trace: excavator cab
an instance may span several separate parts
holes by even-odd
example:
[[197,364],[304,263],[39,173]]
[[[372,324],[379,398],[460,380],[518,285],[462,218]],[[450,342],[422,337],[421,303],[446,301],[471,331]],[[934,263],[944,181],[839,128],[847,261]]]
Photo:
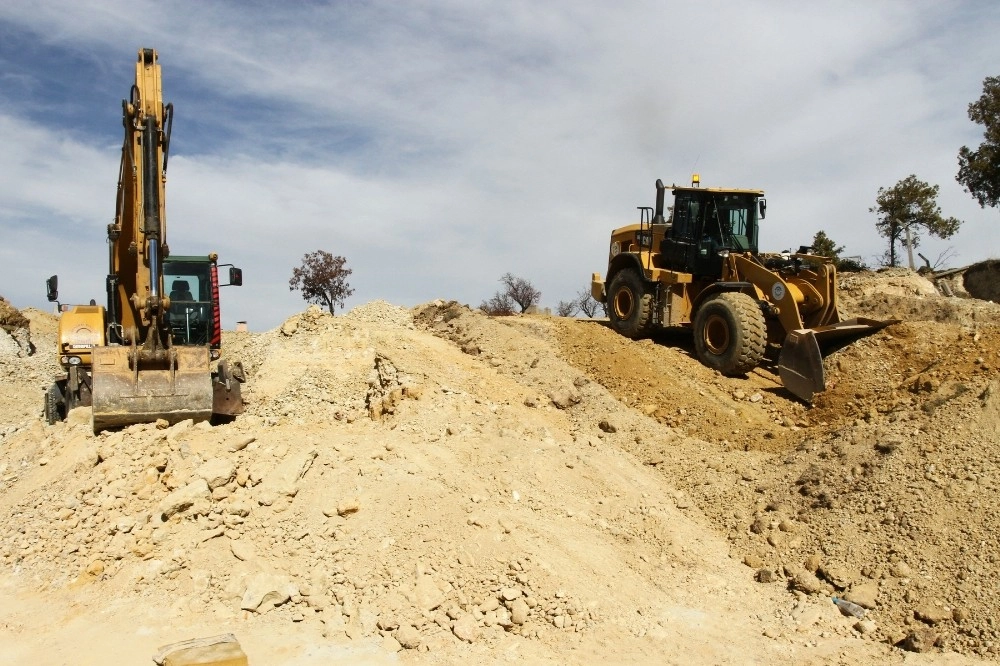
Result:
[[173,260],[169,258],[164,261],[164,282],[169,288],[170,304],[167,317],[174,345],[206,345],[212,340],[214,332],[214,316],[215,304],[212,299],[211,264],[206,260],[197,261]]
[[242,285],[242,269],[227,264],[229,281],[225,283],[220,283],[216,254],[195,256],[169,256],[163,260],[163,281],[169,297],[170,304],[167,315],[172,341],[174,345],[209,345],[212,350],[219,350],[221,342],[221,322],[219,300],[219,287]]

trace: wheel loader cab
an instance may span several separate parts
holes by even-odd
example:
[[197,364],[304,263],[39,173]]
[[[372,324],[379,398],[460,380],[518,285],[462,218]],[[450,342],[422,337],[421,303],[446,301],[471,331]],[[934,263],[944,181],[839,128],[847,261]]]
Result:
[[213,326],[213,310],[211,276],[210,270],[211,264],[207,261],[178,261],[167,259],[164,263],[164,283],[169,286],[170,305],[168,319],[174,344],[185,345],[207,345],[212,338]]
[[702,277],[717,277],[721,275],[725,251],[757,253],[758,196],[754,193],[736,192],[723,192],[697,188],[674,188],[673,223],[662,244],[660,250],[669,268]]

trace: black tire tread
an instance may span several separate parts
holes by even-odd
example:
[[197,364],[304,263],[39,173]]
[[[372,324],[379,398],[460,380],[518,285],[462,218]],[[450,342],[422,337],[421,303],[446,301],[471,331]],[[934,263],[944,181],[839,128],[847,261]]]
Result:
[[[710,362],[706,362],[707,354],[702,345],[700,327],[696,322],[696,348],[703,363],[715,368],[725,375],[740,375],[748,373],[760,364],[765,354],[767,341],[765,319],[758,303],[748,295],[736,292],[725,292],[712,299],[726,304],[733,314],[740,330],[731,332],[731,336],[738,349],[718,357],[713,357]],[[701,316],[696,316],[696,321],[703,320]],[[704,303],[702,310],[709,304]]]
[[[623,269],[617,273],[610,283],[606,302],[607,302],[609,320],[613,328],[622,335],[634,339],[648,335],[652,327],[653,296],[643,288],[644,284],[642,276],[632,269]],[[621,320],[614,316],[613,311],[614,298],[620,284],[627,281],[632,282],[633,292],[637,288],[640,294],[637,300],[637,313],[627,320]]]

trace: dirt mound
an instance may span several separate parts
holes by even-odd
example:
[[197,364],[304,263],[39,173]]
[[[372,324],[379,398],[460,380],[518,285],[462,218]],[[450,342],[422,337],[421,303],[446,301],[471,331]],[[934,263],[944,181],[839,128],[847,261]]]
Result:
[[18,328],[27,328],[29,324],[28,320],[20,311],[15,308],[4,298],[0,295],[0,326],[9,333]]
[[31,341],[29,326],[30,320],[0,295],[0,357],[17,357],[31,355],[34,351],[34,347]]
[[[5,565],[0,620],[13,631],[0,639],[0,660],[20,664],[95,659],[108,648],[93,637],[113,634],[117,659],[141,664],[162,644],[193,637],[235,632],[254,664],[395,663],[402,649],[407,663],[591,663],[902,662],[896,642],[936,654],[908,656],[907,663],[972,663],[942,650],[995,656],[995,519],[996,395],[997,332],[984,313],[939,323],[935,315],[890,328],[833,355],[830,389],[813,409],[791,400],[767,366],[739,379],[725,378],[699,365],[683,335],[631,343],[597,322],[533,316],[492,319],[453,302],[436,301],[410,311],[377,300],[337,317],[313,307],[265,333],[225,333],[226,354],[245,364],[247,412],[225,426],[145,424],[94,437],[82,409],[53,427],[40,420],[41,392],[55,371],[54,354],[0,358],[10,391],[0,396],[0,555]],[[42,313],[29,316],[37,344],[54,350],[55,325]],[[911,292],[899,275],[901,293],[884,302],[888,310],[943,297]],[[870,607],[864,620],[843,616],[829,600],[836,593]],[[854,283],[858,294],[869,288],[870,276]]]
[[[623,345],[597,323],[562,323],[560,337],[564,354],[623,400],[670,424],[681,425],[695,440],[674,437],[667,448],[640,444],[628,448],[666,472],[671,483],[687,492],[731,542],[736,552],[766,579],[778,579],[810,592],[859,599],[878,623],[877,637],[894,644],[902,643],[914,627],[932,626],[938,644],[952,650],[996,656],[993,621],[1000,611],[994,541],[998,526],[992,508],[1000,499],[1000,477],[991,461],[1000,456],[996,427],[996,370],[1000,361],[1000,317],[994,304],[940,296],[929,282],[906,270],[885,275],[869,274],[845,278],[844,300],[853,315],[902,317],[905,321],[845,348],[826,359],[828,388],[805,413],[777,387],[765,367],[742,379],[704,376],[685,339],[669,348],[649,342]],[[800,582],[804,568],[811,584]]]
[[967,293],[975,298],[993,302],[1000,302],[1000,261],[992,260],[971,265],[963,273],[963,285]]

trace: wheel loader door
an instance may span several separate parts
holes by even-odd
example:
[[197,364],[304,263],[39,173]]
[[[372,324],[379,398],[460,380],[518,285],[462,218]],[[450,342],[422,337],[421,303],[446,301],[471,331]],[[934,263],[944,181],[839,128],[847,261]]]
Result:
[[675,202],[672,227],[662,242],[660,250],[661,254],[665,259],[667,267],[672,270],[684,272],[691,272],[697,253],[697,244],[696,232],[701,207],[700,202],[696,200],[689,193],[680,192],[675,195]]

